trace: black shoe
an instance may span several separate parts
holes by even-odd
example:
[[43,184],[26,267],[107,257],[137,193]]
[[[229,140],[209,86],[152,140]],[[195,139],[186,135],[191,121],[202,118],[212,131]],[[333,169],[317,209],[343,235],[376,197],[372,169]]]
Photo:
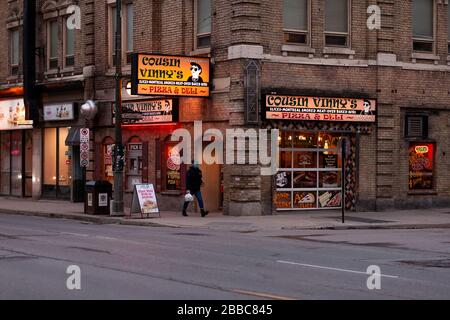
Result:
[[208,215],[209,211],[205,211],[204,209],[201,209],[201,216],[204,217],[207,215]]
[[185,210],[183,210],[182,213],[183,216],[187,217],[188,216]]

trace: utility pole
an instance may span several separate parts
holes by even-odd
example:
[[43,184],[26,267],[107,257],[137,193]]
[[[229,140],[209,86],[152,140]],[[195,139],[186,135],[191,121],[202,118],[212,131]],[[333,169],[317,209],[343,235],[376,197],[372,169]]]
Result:
[[34,126],[38,125],[39,117],[37,106],[36,81],[36,3],[32,0],[25,0],[23,3],[23,11],[24,15],[23,24],[23,60],[24,94],[24,99],[27,115],[27,119],[34,121]]
[[122,46],[121,32],[122,20],[121,12],[122,7],[121,0],[116,0],[116,19],[115,42],[115,61],[116,71],[115,78],[116,82],[115,103],[115,133],[114,168],[114,198],[111,215],[116,216],[124,215],[123,188],[123,178],[124,156],[124,149],[122,143],[122,130],[121,126],[122,122]]

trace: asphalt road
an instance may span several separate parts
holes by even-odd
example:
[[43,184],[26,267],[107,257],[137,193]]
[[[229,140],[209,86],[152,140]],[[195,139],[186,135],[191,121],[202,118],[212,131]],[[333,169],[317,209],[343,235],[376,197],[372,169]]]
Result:
[[[212,229],[139,227],[118,225],[97,225],[65,220],[0,214],[0,299],[293,299],[450,299],[450,229],[418,230],[366,230],[257,232],[243,233]],[[372,265],[378,266],[381,271],[380,289],[368,290],[366,269]],[[79,266],[81,290],[68,290],[66,284],[68,277],[67,268],[72,265]]]

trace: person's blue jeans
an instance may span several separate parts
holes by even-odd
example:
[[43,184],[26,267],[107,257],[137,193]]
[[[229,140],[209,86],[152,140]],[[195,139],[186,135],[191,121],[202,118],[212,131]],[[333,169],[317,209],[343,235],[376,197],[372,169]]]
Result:
[[[204,205],[201,191],[198,191],[193,194],[197,199],[199,206],[200,209],[204,209]],[[185,202],[184,205],[184,209],[185,211],[188,207],[190,202]]]

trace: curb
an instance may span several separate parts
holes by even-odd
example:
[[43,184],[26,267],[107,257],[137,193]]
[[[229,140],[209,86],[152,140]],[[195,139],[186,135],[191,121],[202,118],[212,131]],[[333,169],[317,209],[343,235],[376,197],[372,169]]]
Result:
[[[134,226],[152,227],[173,228],[179,229],[182,228],[192,227],[194,226],[173,225],[155,222],[145,221],[141,221],[133,219],[129,219],[120,217],[115,217],[96,215],[90,215],[79,213],[60,213],[38,212],[4,209],[0,209],[0,214],[5,214],[29,216],[60,219],[67,219],[87,222],[99,224],[114,224]],[[450,223],[445,223],[443,224],[407,224],[385,225],[352,225],[320,226],[313,227],[289,226],[281,227],[280,230],[384,230],[429,229],[450,229]],[[251,231],[254,232],[260,230],[257,228],[252,228]],[[233,232],[237,230],[229,230]],[[236,232],[242,231],[241,229]]]
[[341,226],[333,226],[311,227],[282,227],[281,230],[389,230],[400,229],[398,230],[405,229],[446,229],[450,228],[450,224],[447,223],[443,224],[409,224],[387,225],[363,225]]
[[27,216],[41,217],[45,218],[64,219],[74,220],[100,224],[115,224],[135,226],[158,227],[162,227],[179,228],[175,226],[166,225],[158,223],[146,221],[140,221],[124,219],[124,218],[104,216],[86,215],[78,213],[57,213],[39,212],[35,212],[15,210],[10,210],[0,209],[0,214],[20,215]]

